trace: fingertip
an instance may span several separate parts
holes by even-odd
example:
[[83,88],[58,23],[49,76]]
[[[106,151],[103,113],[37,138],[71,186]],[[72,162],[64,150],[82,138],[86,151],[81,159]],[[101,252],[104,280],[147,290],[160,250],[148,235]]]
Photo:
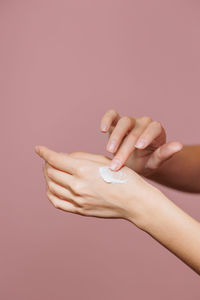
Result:
[[147,145],[148,145],[146,140],[142,138],[139,138],[135,145],[135,148],[139,149],[143,149],[147,147]]
[[106,133],[107,132],[109,128],[108,124],[103,124],[100,128],[101,132]]
[[156,150],[156,151],[159,150],[160,154],[158,155],[162,157],[162,159],[160,160],[164,161],[168,159],[173,156],[183,148],[183,145],[181,143],[177,142],[170,142],[168,143],[163,145]]
[[36,153],[37,152],[39,148],[39,145],[36,145],[35,148]]
[[119,159],[115,158],[111,161],[110,165],[110,169],[113,171],[117,171],[122,167],[122,163]]
[[45,151],[49,150],[46,146],[38,145],[35,146],[35,151],[39,156],[43,158],[43,157],[46,152]]
[[35,148],[35,152],[38,154],[40,154],[41,146],[40,145],[36,145]]
[[179,144],[179,148],[182,149],[184,145],[180,142],[176,142],[177,144],[178,146]]
[[174,152],[178,152],[179,151],[183,148],[183,144],[182,144],[179,142],[173,142],[173,144],[171,146],[174,151]]

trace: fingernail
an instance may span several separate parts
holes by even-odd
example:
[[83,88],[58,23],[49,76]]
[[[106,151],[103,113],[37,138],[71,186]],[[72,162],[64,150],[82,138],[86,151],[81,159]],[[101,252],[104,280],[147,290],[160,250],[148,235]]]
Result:
[[138,148],[143,148],[145,146],[146,142],[147,141],[143,139],[139,139],[136,144],[135,147]]
[[116,144],[116,140],[115,142],[114,140],[110,142],[108,146],[108,150],[113,152],[115,150]]
[[119,159],[115,159],[111,162],[110,167],[110,169],[115,170],[121,167],[121,161]]
[[178,151],[182,149],[183,147],[183,145],[181,144],[177,144],[173,146],[173,150]]
[[107,124],[103,124],[101,128],[102,131],[107,131],[108,127],[108,125]]

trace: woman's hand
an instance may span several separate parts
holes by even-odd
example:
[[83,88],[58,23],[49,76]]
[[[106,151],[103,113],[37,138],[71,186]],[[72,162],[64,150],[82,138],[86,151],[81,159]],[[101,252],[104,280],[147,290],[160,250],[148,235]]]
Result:
[[200,224],[190,216],[185,213],[156,188],[149,184],[141,177],[136,173],[127,167],[123,167],[122,170],[126,175],[129,181],[121,184],[110,184],[103,181],[99,174],[99,167],[103,165],[109,165],[110,159],[103,156],[80,152],[71,153],[71,154],[58,153],[40,145],[36,152],[45,160],[44,169],[44,173],[47,185],[47,196],[55,207],[65,211],[82,215],[105,218],[122,218],[127,220],[134,224],[157,240],[199,274],[200,274],[200,254],[199,250],[200,246]]
[[109,110],[103,116],[100,127],[102,132],[108,132],[110,137],[109,138],[107,146],[107,150],[114,155],[114,157],[110,165],[112,170],[119,170],[124,165],[128,166],[139,174],[144,176],[148,176],[154,172],[162,164],[176,153],[182,149],[183,145],[179,142],[170,142],[166,143],[166,133],[160,122],[154,121],[149,117],[143,117],[137,118],[128,116],[120,117],[118,113],[114,110]]
[[52,203],[57,208],[70,212],[87,216],[101,217],[106,218],[121,218],[129,220],[142,229],[148,218],[148,213],[156,204],[155,202],[160,192],[154,187],[149,184],[140,176],[126,166],[122,168],[128,179],[126,183],[121,184],[111,183],[107,183],[100,177],[99,168],[104,165],[109,165],[110,159],[104,156],[80,152],[71,153],[71,154],[58,153],[40,145],[36,152],[45,160],[44,169],[44,173],[47,185],[47,196]]

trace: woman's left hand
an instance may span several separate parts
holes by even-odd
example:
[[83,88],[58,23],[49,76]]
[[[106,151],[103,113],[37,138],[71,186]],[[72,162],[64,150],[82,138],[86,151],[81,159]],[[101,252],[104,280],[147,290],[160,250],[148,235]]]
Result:
[[99,167],[110,164],[110,159],[101,155],[97,155],[81,152],[75,152],[70,154],[60,153],[51,150],[44,146],[39,146],[36,152],[45,160],[44,169],[44,174],[47,185],[47,197],[53,204],[57,208],[70,212],[82,215],[106,218],[121,218],[129,220],[141,229],[148,220],[149,214],[153,207],[156,207],[157,201],[161,192],[153,186],[148,183],[140,176],[132,170],[125,166],[121,169],[125,174],[127,178],[127,182],[123,183],[106,183],[100,176],[99,171]]

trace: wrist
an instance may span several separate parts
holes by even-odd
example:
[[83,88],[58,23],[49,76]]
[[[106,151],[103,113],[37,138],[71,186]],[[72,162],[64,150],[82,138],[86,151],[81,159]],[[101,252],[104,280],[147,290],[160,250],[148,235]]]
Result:
[[127,220],[134,224],[140,229],[149,233],[150,233],[152,225],[157,222],[160,213],[164,210],[169,206],[171,202],[160,190],[155,187],[151,185],[150,184],[150,189],[146,195],[141,199],[141,203],[142,203],[140,211],[137,215],[136,217],[135,212],[134,210],[133,213],[130,207],[129,215],[127,218]]

